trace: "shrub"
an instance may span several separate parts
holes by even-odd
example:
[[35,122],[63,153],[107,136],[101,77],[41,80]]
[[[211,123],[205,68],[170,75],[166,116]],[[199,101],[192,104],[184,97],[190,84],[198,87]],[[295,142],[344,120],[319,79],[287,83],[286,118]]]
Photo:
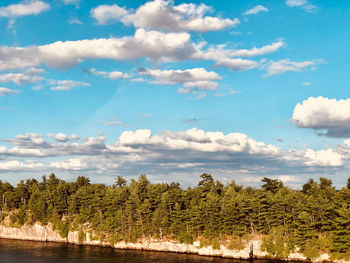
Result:
[[86,241],[86,233],[85,235],[84,231],[80,230],[79,229],[78,238],[79,243],[81,243],[85,241]]
[[218,238],[213,238],[215,239],[212,239],[211,245],[213,249],[219,250],[220,248],[220,243]]
[[244,247],[243,240],[239,237],[236,237],[232,238],[228,245],[228,249],[233,250],[240,251],[238,250],[243,250],[245,246]]
[[182,243],[189,244],[193,244],[193,238],[188,232],[184,231],[180,232],[180,233],[178,237],[178,240]]
[[303,253],[307,258],[308,259],[314,259],[320,256],[319,249],[319,247],[317,243],[317,240],[313,239],[311,239],[306,242],[304,250],[303,249]]

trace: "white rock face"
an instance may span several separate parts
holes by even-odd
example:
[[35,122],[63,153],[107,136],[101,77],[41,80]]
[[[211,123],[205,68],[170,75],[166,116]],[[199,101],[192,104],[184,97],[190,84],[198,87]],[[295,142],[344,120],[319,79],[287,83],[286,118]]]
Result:
[[[130,249],[159,251],[168,252],[189,253],[208,256],[218,256],[227,258],[244,259],[249,259],[250,246],[253,245],[254,251],[254,257],[261,258],[268,256],[266,252],[260,251],[262,240],[251,240],[243,250],[238,251],[229,249],[221,245],[220,249],[216,250],[211,247],[207,247],[199,248],[199,241],[194,242],[192,245],[177,243],[179,242],[171,241],[145,240],[145,241],[134,243],[119,242],[114,244],[114,248],[121,249]],[[54,231],[50,225],[46,226],[42,226],[38,224],[35,224],[31,226],[26,225],[19,228],[15,228],[3,226],[0,226],[0,238],[26,240],[37,241],[66,242],[74,244],[94,245],[103,246],[112,246],[108,243],[90,239],[90,235],[86,235],[86,241],[82,242],[79,242],[79,231],[69,232],[69,233],[67,238],[63,238],[55,231]],[[300,253],[291,253],[286,260],[290,261],[295,260],[295,261],[306,260],[305,256]],[[313,262],[320,262],[329,260],[329,254],[323,254]],[[339,260],[338,263],[350,263],[350,261]]]

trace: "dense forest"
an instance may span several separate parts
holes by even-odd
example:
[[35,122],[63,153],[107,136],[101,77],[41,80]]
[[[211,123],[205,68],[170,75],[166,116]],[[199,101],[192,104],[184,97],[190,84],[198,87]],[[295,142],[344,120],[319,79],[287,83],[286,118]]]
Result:
[[336,189],[329,178],[320,178],[319,183],[311,179],[302,186],[302,190],[294,190],[285,186],[281,181],[267,178],[262,179],[262,188],[245,187],[238,185],[233,181],[226,185],[214,180],[210,174],[201,174],[198,186],[184,189],[177,183],[163,183],[153,184],[148,181],[145,175],[141,175],[138,180],[133,180],[129,183],[122,177],[117,178],[114,185],[92,184],[87,177],[78,177],[75,182],[66,182],[51,174],[48,178],[43,176],[41,182],[34,179],[22,181],[15,187],[6,182],[0,182],[1,224],[8,220],[13,227],[39,222],[44,225],[51,223],[62,237],[67,237],[69,231],[79,231],[79,238],[82,242],[88,233],[95,239],[113,243],[123,240],[134,242],[140,238],[175,239],[184,243],[191,243],[195,240],[200,240],[201,246],[212,246],[217,249],[223,243],[232,249],[240,249],[245,241],[254,236],[261,235],[263,239],[263,249],[273,256],[284,257],[299,248],[309,259],[315,258],[321,253],[330,253],[333,258],[350,258],[350,177],[343,189]]

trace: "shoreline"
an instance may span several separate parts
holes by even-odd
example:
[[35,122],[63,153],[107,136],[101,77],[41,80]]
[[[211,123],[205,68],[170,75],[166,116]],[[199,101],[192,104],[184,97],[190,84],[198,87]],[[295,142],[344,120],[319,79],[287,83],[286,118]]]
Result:
[[[82,246],[88,246],[107,247],[122,250],[141,250],[146,251],[190,254],[202,256],[228,258],[245,261],[250,260],[274,260],[282,262],[288,262],[292,261],[299,262],[311,262],[305,258],[301,253],[291,253],[288,258],[276,258],[268,254],[260,249],[261,245],[261,239],[256,239],[250,240],[242,250],[231,250],[222,245],[221,244],[220,249],[213,249],[211,246],[199,248],[199,241],[196,241],[192,244],[183,244],[173,241],[149,240],[141,240],[136,243],[132,243],[123,241],[113,244],[96,240],[91,240],[89,235],[85,233],[85,241],[79,242],[79,231],[70,231],[67,238],[62,238],[57,231],[54,231],[50,225],[46,226],[42,226],[38,224],[35,224],[31,226],[25,225],[20,228],[11,227],[0,225],[0,238],[4,239],[30,241],[64,243]],[[331,261],[328,254],[322,254],[321,256],[312,262],[331,262]],[[332,262],[343,263],[349,263],[350,261],[340,260],[334,260]],[[250,256],[250,248],[252,244],[254,248],[253,257]]]

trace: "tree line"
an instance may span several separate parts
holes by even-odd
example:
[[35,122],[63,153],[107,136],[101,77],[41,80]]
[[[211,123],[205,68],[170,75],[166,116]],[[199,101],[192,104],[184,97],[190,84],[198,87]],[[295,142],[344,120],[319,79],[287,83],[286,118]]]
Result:
[[67,237],[69,231],[79,230],[79,238],[82,242],[88,233],[91,238],[113,243],[123,240],[135,242],[140,238],[174,239],[184,243],[191,243],[195,240],[200,240],[202,246],[210,245],[218,249],[222,243],[233,249],[240,249],[249,238],[260,234],[263,239],[262,248],[272,256],[287,257],[289,253],[298,249],[311,259],[317,257],[322,253],[329,253],[334,258],[350,258],[350,177],[345,187],[336,190],[330,179],[320,177],[319,182],[309,179],[300,190],[291,189],[278,180],[264,177],[260,188],[246,187],[237,184],[233,181],[225,185],[219,181],[215,181],[211,175],[205,173],[200,176],[199,184],[195,187],[181,188],[179,183],[150,183],[145,175],[141,175],[137,180],[131,180],[129,184],[123,177],[117,177],[114,185],[92,184],[88,178],[80,176],[73,182],[67,182],[58,178],[53,173],[49,177],[43,176],[41,181],[34,179],[19,182],[16,188],[7,182],[0,181],[1,212],[0,217],[1,224],[8,220],[12,226],[19,227],[24,224],[32,224],[39,222],[44,225],[51,224],[63,237]]

